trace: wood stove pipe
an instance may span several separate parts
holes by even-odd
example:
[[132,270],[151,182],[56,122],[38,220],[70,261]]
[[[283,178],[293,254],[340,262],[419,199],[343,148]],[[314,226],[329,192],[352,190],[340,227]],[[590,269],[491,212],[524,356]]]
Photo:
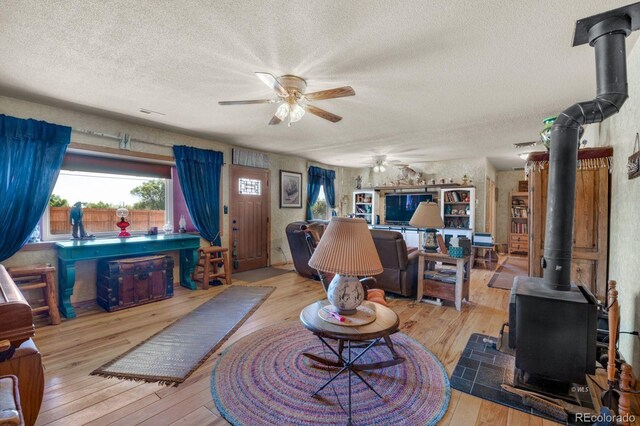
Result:
[[[611,14],[588,28],[588,43],[595,48],[597,80],[597,95],[594,100],[578,103],[568,108],[558,116],[551,130],[551,144],[549,156],[549,171],[547,213],[544,255],[542,261],[544,285],[552,289],[563,291],[571,291],[571,261],[572,251],[578,147],[583,125],[600,122],[618,112],[628,97],[625,42],[626,37],[632,30],[631,17],[624,13],[619,15]],[[611,13],[626,9],[622,8]]]

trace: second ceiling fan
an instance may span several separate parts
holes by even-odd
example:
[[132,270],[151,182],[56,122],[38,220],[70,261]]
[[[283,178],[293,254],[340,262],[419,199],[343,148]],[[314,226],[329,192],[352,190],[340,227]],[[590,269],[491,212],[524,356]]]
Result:
[[284,75],[277,78],[270,73],[260,72],[255,72],[256,76],[268,86],[274,90],[277,97],[274,99],[268,99],[233,101],[219,101],[219,105],[240,105],[269,103],[280,104],[271,120],[268,124],[273,125],[280,123],[288,118],[288,125],[301,119],[307,111],[310,113],[335,123],[343,118],[310,104],[313,101],[329,99],[350,96],[354,96],[355,92],[352,87],[348,86],[325,90],[309,93],[305,93],[307,86],[306,81],[298,76],[290,75]]

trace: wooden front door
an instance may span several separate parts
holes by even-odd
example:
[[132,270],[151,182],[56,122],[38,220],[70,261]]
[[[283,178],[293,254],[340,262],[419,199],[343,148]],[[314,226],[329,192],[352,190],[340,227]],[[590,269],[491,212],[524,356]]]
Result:
[[230,169],[230,214],[231,260],[236,272],[266,267],[269,263],[269,237],[270,231],[269,227],[270,199],[269,170],[242,166],[232,165]]

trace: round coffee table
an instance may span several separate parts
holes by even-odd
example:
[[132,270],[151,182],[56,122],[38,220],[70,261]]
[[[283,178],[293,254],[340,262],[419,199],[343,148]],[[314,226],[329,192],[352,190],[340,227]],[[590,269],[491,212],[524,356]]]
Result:
[[[318,312],[331,303],[327,300],[316,302],[305,307],[300,314],[300,319],[303,325],[317,336],[322,343],[326,347],[337,357],[334,361],[317,355],[305,352],[303,355],[319,363],[338,368],[338,372],[319,388],[312,396],[316,395],[343,373],[348,372],[348,425],[351,425],[351,375],[353,374],[357,377],[372,391],[380,398],[382,397],[362,376],[359,371],[380,369],[396,365],[404,362],[404,358],[398,356],[393,347],[390,335],[399,331],[399,318],[394,311],[382,305],[369,302],[363,302],[376,312],[376,319],[371,323],[360,326],[347,326],[334,324],[320,318]],[[392,356],[389,360],[366,364],[357,362],[365,353],[378,344],[386,344]],[[361,352],[352,357],[352,347],[364,348]],[[337,349],[329,344],[326,339],[337,339]],[[346,343],[347,353],[343,355]],[[352,346],[352,342],[357,343]]]

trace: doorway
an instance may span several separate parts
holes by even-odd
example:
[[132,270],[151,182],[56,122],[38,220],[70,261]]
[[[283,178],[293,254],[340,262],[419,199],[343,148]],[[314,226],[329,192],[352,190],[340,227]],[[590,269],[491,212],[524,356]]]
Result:
[[494,241],[497,236],[495,232],[496,222],[496,213],[497,193],[496,186],[495,182],[488,177],[486,177],[485,210],[485,232],[490,234],[494,237]]
[[269,265],[270,201],[269,170],[236,165],[230,165],[230,209],[229,216],[231,256],[234,272],[238,272],[265,267]]

